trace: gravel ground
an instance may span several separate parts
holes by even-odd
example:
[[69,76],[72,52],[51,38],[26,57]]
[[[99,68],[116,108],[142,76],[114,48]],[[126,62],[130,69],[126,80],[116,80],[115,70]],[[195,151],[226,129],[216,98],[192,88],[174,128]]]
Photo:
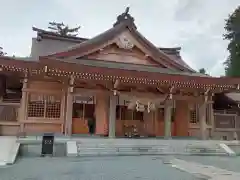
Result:
[[6,167],[0,168],[0,180],[81,180],[136,180],[182,180],[196,180],[193,176],[187,173],[179,171],[171,167],[166,164],[163,164],[161,159],[147,156],[137,156],[133,157],[112,157],[78,158],[54,157],[55,158],[48,157],[44,158],[36,157],[23,157],[17,160],[16,164]]
[[175,157],[183,160],[190,161],[191,161],[199,163],[206,165],[214,166],[220,168],[225,169],[230,171],[239,172],[240,172],[240,156],[235,157],[219,156],[177,156]]

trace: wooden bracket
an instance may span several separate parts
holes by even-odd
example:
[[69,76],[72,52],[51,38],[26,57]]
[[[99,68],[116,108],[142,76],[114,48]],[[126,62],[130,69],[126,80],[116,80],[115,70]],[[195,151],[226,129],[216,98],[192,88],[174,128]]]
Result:
[[44,72],[47,73],[48,71],[48,66],[45,66],[44,68]]
[[239,90],[240,90],[240,85],[238,83],[236,89]]
[[159,92],[164,93],[164,90],[159,87],[156,88]]
[[172,99],[173,97],[172,93],[174,88],[174,86],[172,86],[169,91],[169,99]]
[[206,103],[208,100],[208,96],[210,89],[207,89],[204,93],[204,102]]
[[75,77],[72,75],[71,75],[69,83],[70,86],[74,85]]
[[69,92],[73,93],[71,92],[73,92],[73,89],[74,87],[73,88],[74,84],[75,78],[72,74],[69,81]]
[[117,79],[114,84],[114,89],[115,89],[119,86],[120,82],[118,79]]

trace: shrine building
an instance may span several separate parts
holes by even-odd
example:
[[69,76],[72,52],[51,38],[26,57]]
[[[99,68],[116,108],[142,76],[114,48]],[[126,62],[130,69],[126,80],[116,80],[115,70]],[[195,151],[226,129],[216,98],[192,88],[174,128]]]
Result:
[[[217,94],[222,94],[239,91],[240,79],[223,77],[218,78],[202,74],[197,72],[186,64],[180,55],[181,47],[167,48],[162,48],[154,45],[139,32],[134,22],[134,18],[129,13],[123,13],[117,17],[116,22],[106,31],[90,39],[71,36],[65,36],[33,27],[37,35],[32,40],[31,55],[26,58],[9,57],[5,56],[0,56],[0,94],[1,98],[0,109],[0,135],[10,135],[52,133],[67,135],[86,135],[91,133],[97,136],[122,137],[197,137],[203,139],[226,136],[229,140],[237,133],[240,126],[237,120],[238,115],[234,113],[234,126],[228,121],[230,116],[220,116],[221,114],[215,114],[213,97]],[[218,118],[222,123],[217,123]]]

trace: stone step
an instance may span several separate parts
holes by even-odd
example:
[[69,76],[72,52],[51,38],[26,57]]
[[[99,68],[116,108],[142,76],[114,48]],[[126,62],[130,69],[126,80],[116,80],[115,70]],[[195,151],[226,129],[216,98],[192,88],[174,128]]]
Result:
[[110,155],[114,154],[121,155],[175,155],[185,155],[227,155],[225,151],[221,149],[215,144],[210,147],[196,145],[191,147],[189,146],[187,147],[183,146],[155,145],[132,145],[126,144],[128,145],[121,144],[117,145],[117,144],[77,144],[78,148],[78,154],[81,155],[87,154],[90,155],[100,155],[104,154],[105,155],[109,154]]
[[1,166],[5,165],[12,164],[15,162],[18,152],[19,152],[20,145],[21,144],[16,142],[16,137],[8,136],[0,136],[0,145],[1,143],[0,150],[0,164]]

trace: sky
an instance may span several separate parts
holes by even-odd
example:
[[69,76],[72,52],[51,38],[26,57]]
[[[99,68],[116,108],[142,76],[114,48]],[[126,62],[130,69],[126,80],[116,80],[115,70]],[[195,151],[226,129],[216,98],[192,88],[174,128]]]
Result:
[[91,38],[104,31],[112,27],[118,15],[125,11],[126,6],[130,6],[130,13],[135,19],[135,23],[139,31],[154,44],[159,47],[182,47],[181,56],[191,67],[197,70],[204,67],[211,76],[219,76],[224,75],[224,68],[223,63],[228,56],[227,47],[228,41],[223,40],[225,20],[234,10],[240,4],[239,0],[144,0],[80,0],[8,0],[1,0],[1,8],[0,15],[1,19],[0,32],[0,45],[9,56],[29,56],[31,48],[31,38],[36,36],[36,32],[32,32],[32,26],[44,29],[47,29],[49,21],[63,22],[73,27],[80,25],[81,27],[79,36]]

